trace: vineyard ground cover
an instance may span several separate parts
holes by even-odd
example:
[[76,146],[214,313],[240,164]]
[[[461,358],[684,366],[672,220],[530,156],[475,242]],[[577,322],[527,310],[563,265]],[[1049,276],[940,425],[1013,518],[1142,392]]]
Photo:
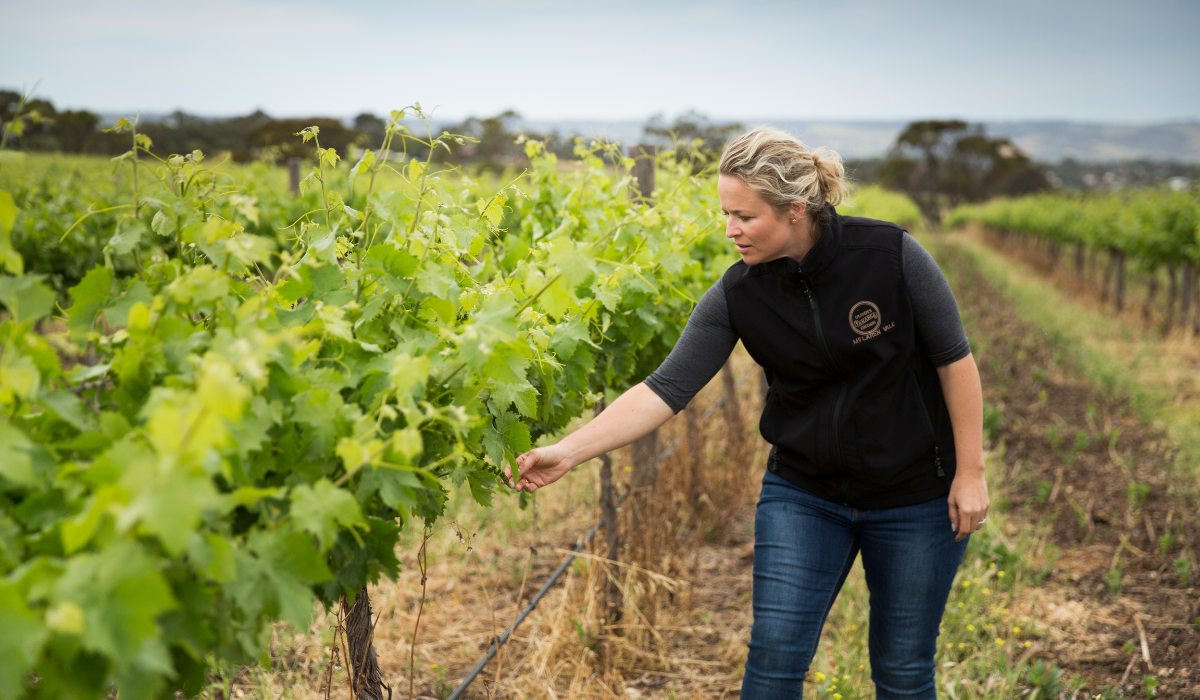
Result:
[[[981,367],[986,402],[995,409],[992,425],[1003,467],[997,497],[1011,504],[1010,522],[1041,529],[1059,552],[1044,583],[1028,601],[1043,633],[1044,654],[1086,682],[1089,689],[1141,695],[1149,673],[1161,697],[1200,698],[1200,606],[1196,605],[1197,547],[1200,539],[1193,456],[1180,449],[1165,420],[1146,420],[1167,414],[1180,421],[1179,406],[1133,399],[1125,388],[1164,378],[1161,373],[1129,361],[1132,343],[1162,345],[1158,338],[1100,342],[1113,334],[1112,312],[1088,298],[1072,299],[1024,264],[1012,261],[974,239],[955,234],[933,238],[931,247],[951,279]],[[1196,394],[1180,394],[1186,407],[1195,410]],[[1143,636],[1153,668],[1148,668],[1142,653]]]
[[1005,291],[1019,307],[1021,317],[1041,329],[1055,346],[1055,354],[1068,358],[1093,388],[1102,394],[1115,394],[1127,397],[1134,411],[1145,422],[1157,422],[1179,448],[1172,487],[1178,494],[1200,499],[1200,335],[1183,325],[1176,325],[1170,332],[1162,334],[1160,317],[1146,318],[1140,305],[1131,305],[1118,314],[1094,286],[1077,279],[1071,270],[1049,264],[1043,249],[1026,247],[1020,239],[998,236],[975,226],[958,239],[960,247],[972,253],[973,260],[995,284],[1005,284]]
[[[731,511],[715,531],[676,516],[655,529],[661,539],[677,541],[652,568],[682,582],[673,595],[658,601],[635,586],[637,606],[654,615],[651,634],[644,619],[605,625],[599,616],[601,583],[597,547],[576,565],[513,638],[497,698],[722,698],[738,693],[752,618],[750,606],[754,502],[765,459],[764,445],[752,431],[760,406],[753,381],[739,391],[746,433],[754,438],[753,458],[743,465],[726,462],[729,436],[719,415],[705,427],[703,467],[707,478],[728,479],[730,469],[747,487],[728,504]],[[496,628],[503,628],[516,613],[530,541],[538,540],[528,580],[540,583],[559,560],[562,550],[596,518],[597,475],[594,463],[573,472],[559,490],[539,495],[536,528],[533,511],[483,512],[465,498],[455,498],[449,517],[479,533],[469,554],[453,532],[445,532],[431,551],[429,589],[416,656],[416,698],[444,698],[483,652],[492,633],[490,601],[495,603]],[[975,538],[947,609],[939,654],[942,683],[964,698],[1008,699],[1026,687],[1025,676],[1042,631],[1029,616],[1033,606],[1023,596],[1050,558],[1043,538],[1017,525],[1006,526],[1003,512],[992,517],[999,529]],[[867,661],[867,589],[860,565],[856,565],[829,617],[810,677],[813,697],[854,700],[874,697]],[[207,698],[226,698],[240,690],[247,698],[323,698],[319,678],[327,662],[328,622],[319,618],[311,633],[297,635],[278,629],[274,669],[245,668],[209,689]],[[371,589],[380,615],[377,646],[388,682],[407,690],[409,640],[420,597],[416,569],[409,564],[396,584],[384,583]],[[667,505],[687,488],[681,476],[692,470],[683,415],[664,426],[664,442],[683,441],[663,469]],[[465,697],[487,698],[496,668],[492,664]],[[721,393],[719,378],[697,398],[704,413]],[[409,539],[399,546],[407,565],[421,542]],[[755,366],[741,353],[734,358],[739,376]],[[617,474],[623,473],[631,458],[628,449],[617,456]],[[344,682],[334,687],[333,698],[349,698]]]

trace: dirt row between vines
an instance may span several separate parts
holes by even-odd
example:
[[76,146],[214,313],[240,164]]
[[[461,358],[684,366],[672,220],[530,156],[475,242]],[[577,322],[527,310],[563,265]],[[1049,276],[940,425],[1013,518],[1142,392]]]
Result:
[[[1142,422],[1125,399],[1103,395],[1064,364],[1048,336],[1019,318],[1001,291],[992,286],[961,249],[952,244],[939,246],[939,262],[956,270],[955,291],[969,332],[976,343],[986,402],[1001,411],[1000,446],[1007,475],[1003,494],[1021,521],[1047,523],[1061,553],[1038,594],[1038,613],[1048,634],[1043,655],[1089,680],[1089,688],[1118,687],[1124,692],[1141,694],[1144,673],[1157,676],[1160,697],[1200,698],[1200,604],[1197,594],[1195,550],[1200,538],[1196,504],[1177,494],[1171,479],[1185,478],[1172,468],[1176,450],[1160,429]],[[1190,561],[1194,573],[1186,585],[1174,563],[1180,559]]]

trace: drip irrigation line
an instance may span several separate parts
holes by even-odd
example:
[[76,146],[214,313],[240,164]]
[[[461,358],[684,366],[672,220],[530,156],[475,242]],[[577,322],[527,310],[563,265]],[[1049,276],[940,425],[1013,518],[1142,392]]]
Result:
[[[559,566],[513,622],[498,638],[494,638],[489,645],[487,653],[464,678],[447,700],[458,700],[468,687],[482,671],[489,661],[495,657],[501,647],[508,641],[515,630],[528,616],[576,558],[576,554],[593,539],[598,529],[604,526],[605,518],[601,517],[584,538],[573,546],[572,552]],[[677,438],[658,454],[658,460],[663,459],[672,453],[682,441]],[[707,419],[713,412],[725,404],[727,397],[723,396],[703,414],[703,419]],[[735,388],[749,379],[755,373],[751,370],[735,382]],[[620,501],[624,501],[626,494],[622,494]]]
[[447,700],[457,700],[493,657],[497,654],[499,647],[506,643],[515,629],[527,617],[575,559],[575,555],[592,540],[595,534],[605,521],[603,516],[590,530],[584,538],[573,547],[572,554],[565,559],[554,572],[550,578],[533,597],[525,608],[509,627],[498,639],[493,639],[486,654],[463,680]]

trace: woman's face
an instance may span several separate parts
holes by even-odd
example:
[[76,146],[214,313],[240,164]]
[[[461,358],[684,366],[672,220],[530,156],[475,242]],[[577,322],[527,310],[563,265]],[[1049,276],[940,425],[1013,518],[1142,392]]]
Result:
[[782,257],[791,257],[799,261],[810,245],[803,245],[807,240],[807,223],[803,215],[803,206],[790,213],[779,213],[742,181],[734,176],[720,175],[718,182],[718,192],[722,210],[727,217],[726,236],[734,241],[744,262],[749,265],[764,263]]

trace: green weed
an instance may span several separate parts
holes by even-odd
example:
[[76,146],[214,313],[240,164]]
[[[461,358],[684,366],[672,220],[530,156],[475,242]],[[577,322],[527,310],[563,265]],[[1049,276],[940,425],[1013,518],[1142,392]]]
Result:
[[1031,691],[1028,696],[1028,700],[1045,700],[1051,698],[1057,698],[1063,689],[1062,680],[1062,671],[1056,664],[1038,659],[1026,672],[1025,680]]
[[1141,508],[1145,503],[1150,493],[1150,485],[1134,481],[1130,483],[1127,492],[1128,500],[1130,508],[1136,510]]

